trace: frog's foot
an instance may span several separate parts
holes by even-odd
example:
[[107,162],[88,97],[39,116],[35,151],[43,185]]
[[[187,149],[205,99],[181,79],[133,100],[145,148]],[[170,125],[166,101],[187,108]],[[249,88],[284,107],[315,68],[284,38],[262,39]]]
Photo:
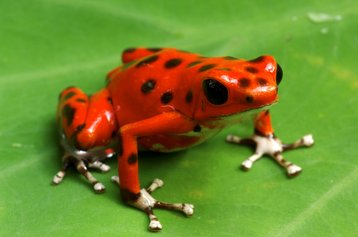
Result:
[[254,135],[249,138],[242,138],[232,135],[228,135],[226,139],[229,142],[243,145],[247,145],[255,147],[255,153],[246,160],[241,164],[242,169],[247,170],[251,169],[253,163],[259,159],[264,155],[268,155],[274,158],[278,163],[280,165],[285,168],[289,177],[293,177],[298,175],[303,170],[298,166],[284,159],[282,153],[285,151],[295,149],[301,147],[311,147],[314,143],[313,136],[310,134],[302,137],[302,138],[291,144],[284,144],[278,139],[273,136],[266,136]]
[[[67,168],[68,168],[70,163],[73,163],[78,171],[80,173],[91,183],[93,188],[96,193],[103,193],[105,190],[105,186],[94,177],[88,170],[83,160],[79,159],[77,159],[66,153],[63,157],[63,164],[62,168],[54,177],[52,181],[52,183],[56,185],[60,183],[63,179],[66,173]],[[108,169],[110,168],[98,161],[94,161],[89,163],[88,167],[92,167],[97,168],[104,172],[110,170]]]
[[[130,202],[129,204],[139,209],[144,211],[148,216],[150,221],[148,227],[149,230],[155,232],[162,230],[162,226],[156,215],[155,216],[152,209],[158,208],[172,210],[181,211],[187,216],[193,215],[194,211],[194,207],[192,204],[182,203],[168,203],[159,201],[155,199],[151,196],[151,193],[164,185],[163,181],[159,179],[155,179],[149,187],[145,189],[141,189],[139,196],[135,200]],[[113,176],[111,180],[119,184],[119,180],[118,176]]]

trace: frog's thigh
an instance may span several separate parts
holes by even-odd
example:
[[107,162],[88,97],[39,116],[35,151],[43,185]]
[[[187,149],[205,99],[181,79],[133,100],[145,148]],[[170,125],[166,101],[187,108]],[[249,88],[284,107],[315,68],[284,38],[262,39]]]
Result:
[[109,92],[105,89],[104,89],[94,94],[89,98],[88,107],[85,120],[81,128],[77,132],[76,141],[79,148],[84,149],[89,149],[98,146],[102,146],[107,144],[110,140],[113,134],[115,134],[117,130],[117,125],[113,110],[112,101]]

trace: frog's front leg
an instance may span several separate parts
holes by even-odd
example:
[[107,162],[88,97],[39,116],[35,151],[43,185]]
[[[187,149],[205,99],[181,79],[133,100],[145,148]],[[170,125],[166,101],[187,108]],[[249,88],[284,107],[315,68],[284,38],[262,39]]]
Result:
[[149,188],[141,190],[138,176],[137,139],[138,137],[142,137],[161,134],[176,133],[184,133],[192,130],[196,126],[191,120],[179,113],[175,112],[167,112],[141,121],[125,125],[120,130],[120,134],[122,142],[122,154],[118,158],[118,168],[120,180],[119,184],[122,198],[125,202],[145,212],[148,216],[150,220],[148,228],[152,231],[158,231],[162,229],[161,224],[158,219],[153,213],[153,209],[158,208],[162,208],[181,211],[188,216],[192,215],[194,211],[194,206],[190,204],[186,204],[182,203],[178,204],[172,204],[159,201],[153,198],[151,194],[155,189],[162,186],[163,182],[159,180],[155,180]]
[[304,136],[295,142],[291,144],[285,144],[279,139],[275,137],[272,129],[269,111],[268,110],[260,113],[257,117],[255,121],[255,133],[252,137],[248,138],[241,138],[237,136],[232,135],[228,135],[226,139],[229,142],[235,143],[243,145],[247,145],[251,146],[255,148],[255,153],[242,163],[241,166],[244,170],[248,170],[252,168],[253,163],[259,159],[264,155],[268,155],[272,157],[277,161],[279,165],[285,168],[289,177],[297,176],[302,170],[302,168],[284,159],[282,153],[285,151],[295,149],[301,147],[311,147],[314,143],[313,136],[309,134]]

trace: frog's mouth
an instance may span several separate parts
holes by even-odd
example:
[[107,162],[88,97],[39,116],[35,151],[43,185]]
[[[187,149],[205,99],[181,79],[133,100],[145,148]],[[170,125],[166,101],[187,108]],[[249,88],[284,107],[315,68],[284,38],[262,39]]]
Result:
[[267,110],[272,106],[278,102],[277,100],[272,103],[260,106],[256,108],[245,110],[247,111],[241,112],[244,114],[251,114],[255,115],[262,111]]
[[250,109],[248,109],[242,112],[233,114],[224,115],[217,117],[213,118],[213,119],[217,125],[222,124],[225,126],[231,125],[243,122],[247,120],[252,120],[261,112],[269,109],[270,107],[278,102],[278,100],[277,100],[272,103],[260,106],[256,108]]

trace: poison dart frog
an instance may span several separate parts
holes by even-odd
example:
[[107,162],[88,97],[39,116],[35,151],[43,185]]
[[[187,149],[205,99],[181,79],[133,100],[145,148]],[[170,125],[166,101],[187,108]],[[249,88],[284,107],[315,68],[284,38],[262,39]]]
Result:
[[244,117],[249,115],[254,117],[254,136],[247,138],[242,138],[228,134],[226,141],[234,143],[253,146],[255,150],[254,154],[242,163],[242,168],[247,170],[263,155],[271,155],[287,172],[288,176],[294,176],[302,172],[300,167],[284,159],[281,152],[299,147],[308,147],[314,144],[312,135],[307,135],[292,144],[283,144],[274,134],[270,119],[269,107],[278,100],[278,86],[283,76],[282,69],[272,56],[261,56],[251,60],[247,60],[231,57],[207,57],[171,48],[129,48],[122,53],[123,64],[110,72],[107,77],[107,86],[96,93],[87,96],[80,88],[70,87],[60,93],[57,116],[62,145],[65,151],[62,168],[53,179],[53,183],[57,184],[61,182],[70,163],[74,164],[78,171],[88,179],[96,192],[103,192],[105,188],[86,168],[92,167],[105,171],[109,171],[109,166],[102,163],[103,159],[116,155],[118,159],[118,170],[119,176],[112,179],[118,182],[122,199],[127,203],[147,213],[149,220],[149,230],[158,231],[163,227],[153,212],[153,208],[164,208],[181,211],[190,217],[194,211],[194,205],[185,203],[170,204],[154,199],[150,193],[163,185],[163,181],[156,179],[147,189],[141,189],[138,174],[138,150],[142,149],[163,152],[175,151],[191,147],[205,141],[227,126],[240,123]]

